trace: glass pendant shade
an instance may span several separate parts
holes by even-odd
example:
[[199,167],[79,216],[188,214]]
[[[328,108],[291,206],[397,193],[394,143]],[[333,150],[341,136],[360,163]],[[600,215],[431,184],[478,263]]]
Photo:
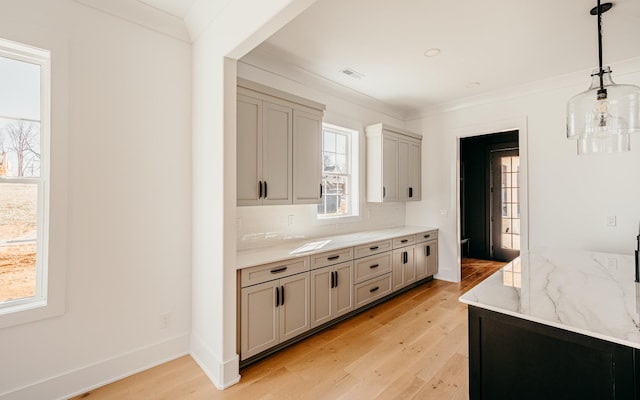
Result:
[[607,153],[630,151],[630,133],[640,132],[640,88],[633,85],[616,85],[611,78],[611,71],[609,67],[604,67],[602,71],[602,86],[606,91],[602,94],[599,70],[595,70],[592,75],[592,83],[588,90],[573,97],[569,100],[567,107],[567,138],[578,140],[578,154]]

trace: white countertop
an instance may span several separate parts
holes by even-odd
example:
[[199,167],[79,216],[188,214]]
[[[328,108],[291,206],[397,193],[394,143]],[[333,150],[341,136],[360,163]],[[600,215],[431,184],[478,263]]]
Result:
[[640,348],[640,286],[633,281],[635,277],[633,256],[581,251],[572,251],[553,249],[539,249],[524,254],[460,297],[460,301],[466,304],[579,333],[636,348]]
[[289,242],[283,245],[240,251],[237,253],[236,264],[236,269],[238,269],[285,260],[297,257],[310,255],[373,242],[390,239],[402,236],[437,230],[437,228],[430,227],[410,226],[371,231],[367,231],[322,238],[316,238]]

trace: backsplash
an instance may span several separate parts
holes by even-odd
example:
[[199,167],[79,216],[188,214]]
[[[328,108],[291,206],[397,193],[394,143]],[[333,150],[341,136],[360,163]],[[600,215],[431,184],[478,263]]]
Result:
[[[384,204],[366,203],[361,205],[359,219],[351,222],[333,223],[317,220],[316,212],[317,206],[311,205],[237,207],[237,250],[244,250],[281,244],[286,241],[292,241],[351,233],[359,231],[397,227],[405,225],[405,203],[390,203]],[[419,221],[415,221],[418,226]]]

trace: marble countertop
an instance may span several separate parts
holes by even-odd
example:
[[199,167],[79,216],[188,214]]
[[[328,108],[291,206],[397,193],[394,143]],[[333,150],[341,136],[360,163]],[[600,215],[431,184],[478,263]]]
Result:
[[467,304],[578,333],[640,349],[640,286],[633,281],[635,277],[633,256],[582,251],[572,251],[553,249],[538,249],[524,254],[460,297],[460,301]]
[[316,238],[289,242],[283,245],[239,251],[236,258],[236,269],[240,269],[263,264],[285,260],[297,257],[308,256],[314,254],[375,242],[418,233],[437,230],[437,228],[416,226],[405,226],[402,227],[371,231],[367,231],[321,238]]

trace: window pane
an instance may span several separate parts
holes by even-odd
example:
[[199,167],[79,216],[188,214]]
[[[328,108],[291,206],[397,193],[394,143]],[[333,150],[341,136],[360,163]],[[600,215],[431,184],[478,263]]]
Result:
[[40,177],[40,123],[6,118],[0,118],[0,176],[13,177]]
[[37,223],[37,210],[38,188],[37,184],[0,183],[0,302],[15,299],[33,296],[35,292]]
[[325,152],[323,156],[323,171],[326,172],[335,172],[336,168],[336,154],[332,153]]
[[337,135],[336,140],[336,153],[346,155],[347,153],[347,139],[346,135]]
[[349,172],[348,171],[347,157],[344,155],[337,155],[336,158],[336,172],[345,173]]
[[323,150],[326,152],[335,152],[336,150],[336,136],[335,134],[330,132],[324,131],[323,138]]

